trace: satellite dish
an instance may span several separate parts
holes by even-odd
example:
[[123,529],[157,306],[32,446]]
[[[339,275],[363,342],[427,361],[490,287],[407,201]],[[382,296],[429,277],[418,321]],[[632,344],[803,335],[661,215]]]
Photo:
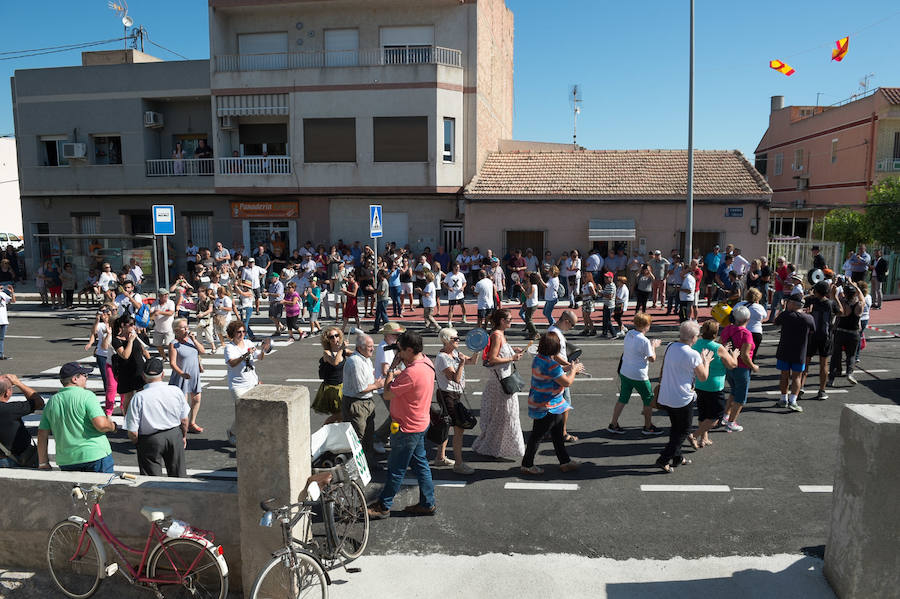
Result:
[[133,20],[130,16],[126,15],[125,14],[122,18],[122,22],[125,27],[131,27],[133,24]]
[[824,272],[820,269],[812,269],[808,271],[807,278],[810,283],[814,285],[826,279]]

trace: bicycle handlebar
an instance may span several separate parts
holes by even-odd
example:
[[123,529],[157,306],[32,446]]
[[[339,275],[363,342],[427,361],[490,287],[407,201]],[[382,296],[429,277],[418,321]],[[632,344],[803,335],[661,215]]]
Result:
[[[138,480],[135,475],[128,473],[114,473],[105,484],[93,485],[86,492],[98,499],[102,497],[105,492],[105,488],[112,484],[114,480],[121,479],[133,481]],[[77,500],[86,500],[86,495],[85,490],[76,483],[71,492],[73,498]]]

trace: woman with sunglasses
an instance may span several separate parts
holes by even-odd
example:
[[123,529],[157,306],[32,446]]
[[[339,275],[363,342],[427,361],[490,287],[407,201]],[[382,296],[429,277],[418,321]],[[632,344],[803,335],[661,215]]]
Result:
[[[236,320],[229,323],[226,330],[229,340],[225,347],[224,356],[227,368],[228,386],[236,407],[240,398],[260,383],[255,368],[255,362],[263,360],[271,346],[271,342],[268,338],[260,346],[256,346],[246,338],[246,328],[243,322]],[[229,444],[235,447],[237,440],[234,432],[235,421],[226,430]]]
[[187,319],[178,317],[174,322],[174,340],[168,346],[168,359],[172,369],[169,384],[180,388],[188,400],[190,408],[188,431],[194,433],[202,433],[204,429],[196,424],[196,420],[201,401],[201,375],[203,368],[199,356],[206,353],[206,349],[197,339],[194,333],[190,332]]
[[96,341],[97,346],[94,354],[97,366],[100,371],[105,394],[105,412],[108,417],[113,413],[117,391],[117,383],[113,373],[111,357],[113,334],[113,328],[110,324],[110,307],[102,306],[97,313],[90,337],[84,349],[89,350]]
[[325,328],[321,336],[321,342],[323,349],[323,354],[319,361],[319,376],[322,380],[312,405],[313,410],[318,413],[329,415],[323,424],[343,421],[341,406],[343,375],[343,370],[346,358],[354,353],[347,349],[341,329],[336,326],[330,326]]
[[145,382],[142,377],[144,362],[150,358],[146,345],[138,338],[136,324],[133,317],[129,313],[125,313],[114,322],[112,345],[115,352],[113,356],[113,369],[117,383],[117,390],[120,396],[122,415],[126,415],[130,401],[135,392],[143,388]]
[[462,461],[462,444],[465,431],[464,422],[459,421],[456,406],[462,399],[466,382],[463,367],[468,363],[475,363],[477,354],[467,356],[459,351],[460,339],[458,331],[452,328],[444,328],[439,331],[438,336],[443,346],[434,361],[437,385],[437,400],[443,412],[449,415],[453,425],[453,447],[454,461],[446,457],[447,438],[438,447],[437,454],[432,464],[433,467],[452,467],[454,472],[458,474],[469,475],[474,474],[475,470]]
[[237,302],[237,306],[241,315],[242,323],[246,330],[245,333],[248,339],[254,341],[254,335],[250,327],[250,321],[253,314],[255,296],[252,290],[252,284],[250,280],[242,280],[236,290]]

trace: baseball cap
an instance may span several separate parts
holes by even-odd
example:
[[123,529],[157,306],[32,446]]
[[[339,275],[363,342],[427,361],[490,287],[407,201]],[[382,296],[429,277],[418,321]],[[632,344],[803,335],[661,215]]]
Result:
[[79,374],[90,374],[93,370],[93,368],[83,366],[76,362],[69,362],[62,366],[59,373],[59,377],[61,380],[69,378]]
[[157,295],[168,295],[170,291],[164,288],[159,288],[157,292]]
[[250,262],[254,262],[255,264],[255,258],[252,257],[247,260],[248,262],[248,263]]
[[720,246],[719,245],[715,245],[714,248],[715,249],[720,249]]
[[614,278],[614,274],[611,272],[606,272],[604,275],[604,277],[610,278]]
[[657,255],[661,255],[661,250],[658,249],[654,251],[654,254]]
[[280,278],[280,276],[277,272],[273,272],[269,274],[269,278]]
[[804,300],[802,293],[793,293],[788,299],[793,302],[801,303],[802,304]]
[[162,374],[164,369],[164,365],[162,359],[158,357],[154,357],[149,360],[145,362],[143,369],[143,373],[148,376],[158,376]]

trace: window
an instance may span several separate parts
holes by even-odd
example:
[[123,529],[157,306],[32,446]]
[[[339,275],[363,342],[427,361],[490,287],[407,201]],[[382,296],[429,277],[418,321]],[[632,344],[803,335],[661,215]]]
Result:
[[782,175],[783,169],[783,153],[778,153],[775,157],[774,175],[778,176]]
[[238,34],[238,50],[241,70],[274,70],[287,68],[288,36],[286,32]]
[[354,118],[313,118],[311,119],[303,119],[304,133],[304,162],[309,163],[338,162],[356,162],[356,134]]
[[68,162],[63,156],[63,150],[62,145],[68,141],[66,136],[41,136],[39,146],[40,150],[39,163],[44,166],[67,166]]
[[211,224],[211,217],[206,215],[192,215],[188,217],[189,223],[190,238],[197,247],[212,247],[210,238]]
[[831,140],[831,163],[833,164],[837,162],[837,149],[838,139],[836,138]]
[[77,233],[82,234],[96,234],[98,231],[98,215],[80,215],[76,217],[77,221]]
[[430,26],[416,26],[412,27],[382,27],[380,33],[384,64],[423,64],[432,62],[432,47],[434,43],[434,28]]
[[900,131],[896,131],[898,132],[894,132],[893,147],[893,160],[900,160]]
[[287,125],[283,123],[274,123],[272,124],[243,124],[239,126],[239,142],[242,148],[241,155],[246,156],[260,156],[265,152],[271,156],[287,155]]
[[359,33],[357,29],[335,29],[325,31],[325,65],[330,67],[335,66],[354,66],[358,65],[359,51]]
[[803,149],[795,149],[794,154],[794,161],[792,166],[793,170],[803,170]]
[[120,136],[93,136],[94,150],[94,164],[103,165],[118,164],[122,164],[121,141]]
[[428,162],[428,140],[427,117],[375,117],[373,121],[374,143],[374,162]]
[[766,154],[756,156],[755,167],[759,173],[765,177],[767,173],[767,162],[768,156]]
[[455,118],[444,118],[443,122],[444,126],[443,135],[444,135],[443,148],[443,162],[455,162]]

